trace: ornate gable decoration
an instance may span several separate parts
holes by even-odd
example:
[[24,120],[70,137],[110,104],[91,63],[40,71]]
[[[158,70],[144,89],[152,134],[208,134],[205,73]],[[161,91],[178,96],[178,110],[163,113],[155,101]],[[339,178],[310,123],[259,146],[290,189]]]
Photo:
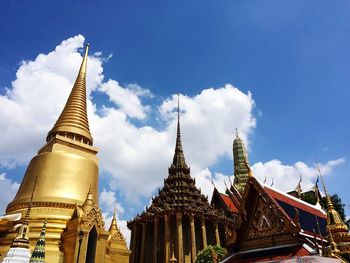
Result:
[[250,227],[248,234],[246,238],[247,240],[276,235],[278,235],[289,231],[285,223],[282,221],[280,216],[272,209],[271,205],[269,206],[260,196],[255,210],[254,216],[253,214]]
[[265,190],[254,177],[249,177],[247,183],[246,188],[243,194],[242,208],[247,212],[242,219],[244,223],[243,223],[241,231],[241,242],[270,238],[274,239],[279,236],[293,236],[300,231],[299,229],[277,203]]
[[90,229],[95,223],[97,228],[105,230],[104,229],[105,224],[100,210],[99,208],[93,207],[87,213],[82,216],[80,220],[81,228],[84,229]]

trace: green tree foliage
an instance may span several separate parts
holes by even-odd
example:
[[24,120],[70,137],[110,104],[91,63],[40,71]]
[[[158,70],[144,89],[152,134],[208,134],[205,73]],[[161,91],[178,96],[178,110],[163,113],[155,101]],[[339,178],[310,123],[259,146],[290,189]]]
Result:
[[[345,209],[344,211],[345,204],[343,204],[341,198],[336,194],[335,194],[331,196],[330,197],[335,209],[339,214],[342,220],[349,226],[350,226],[350,219],[346,220]],[[326,197],[323,197],[320,201],[322,208],[326,210],[327,208],[327,206]]]
[[227,252],[227,250],[218,245],[214,246],[209,245],[206,249],[199,251],[195,263],[216,263],[218,262],[226,256]]

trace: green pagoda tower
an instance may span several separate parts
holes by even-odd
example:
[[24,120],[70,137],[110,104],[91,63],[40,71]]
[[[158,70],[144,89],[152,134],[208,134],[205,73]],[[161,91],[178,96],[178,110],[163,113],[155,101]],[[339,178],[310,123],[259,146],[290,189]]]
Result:
[[249,164],[247,152],[243,142],[239,136],[238,137],[238,132],[236,132],[236,137],[233,142],[233,146],[234,168],[234,185],[241,194],[244,190],[249,173]]

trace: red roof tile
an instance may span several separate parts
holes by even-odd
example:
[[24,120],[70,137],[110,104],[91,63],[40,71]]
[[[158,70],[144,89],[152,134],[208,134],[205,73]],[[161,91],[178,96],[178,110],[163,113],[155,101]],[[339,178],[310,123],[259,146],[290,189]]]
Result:
[[235,206],[233,202],[230,198],[230,197],[224,194],[220,194],[227,207],[234,213],[237,213],[238,212],[238,208]]

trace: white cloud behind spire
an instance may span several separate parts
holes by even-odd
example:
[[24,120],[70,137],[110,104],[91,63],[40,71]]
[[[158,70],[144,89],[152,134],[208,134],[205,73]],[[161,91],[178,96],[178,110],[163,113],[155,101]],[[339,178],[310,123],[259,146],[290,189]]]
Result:
[[[104,63],[109,62],[98,53],[88,59],[87,80],[88,108],[89,121],[94,143],[99,149],[100,169],[109,175],[103,180],[106,185],[102,185],[101,201],[104,208],[110,210],[115,197],[114,192],[118,191],[130,205],[141,197],[149,197],[156,188],[162,186],[163,178],[167,176],[167,168],[171,162],[175,145],[177,97],[171,94],[159,104],[151,103],[156,94],[135,84],[122,85],[116,80],[110,79],[105,82],[103,72]],[[78,35],[64,41],[48,54],[40,54],[32,61],[23,61],[17,71],[15,79],[5,95],[0,95],[0,137],[7,143],[0,144],[0,166],[5,170],[17,165],[26,165],[36,152],[45,142],[46,135],[59,115],[70,92],[82,59],[79,49],[83,47],[85,37]],[[254,102],[252,94],[248,92],[247,94],[230,84],[217,88],[205,88],[198,95],[188,96],[184,90],[181,96],[181,124],[183,144],[186,160],[191,168],[192,175],[197,178],[197,184],[206,195],[210,195],[212,190],[211,178],[222,187],[225,176],[221,174],[212,174],[211,169],[222,157],[232,158],[232,141],[237,127],[241,138],[247,142],[256,125],[256,120],[253,114]],[[258,163],[252,166],[257,177],[274,174],[275,185],[286,189],[292,186],[285,183],[292,174],[291,168],[276,159],[266,163]],[[13,189],[6,192],[12,198],[19,184],[4,175],[0,179],[0,188]],[[109,103],[102,101],[97,104],[92,91],[100,92],[107,96]],[[152,119],[149,123],[158,122],[157,128],[150,125],[133,123],[133,119],[146,121]],[[293,166],[307,171],[312,168],[300,162]],[[325,165],[330,170],[343,161],[336,160]],[[119,215],[121,217],[126,206],[119,202]],[[3,198],[0,208],[4,209],[9,200]],[[309,182],[315,175],[305,172]],[[150,104],[144,105],[144,97],[150,98]],[[121,224],[126,228],[125,220]]]

